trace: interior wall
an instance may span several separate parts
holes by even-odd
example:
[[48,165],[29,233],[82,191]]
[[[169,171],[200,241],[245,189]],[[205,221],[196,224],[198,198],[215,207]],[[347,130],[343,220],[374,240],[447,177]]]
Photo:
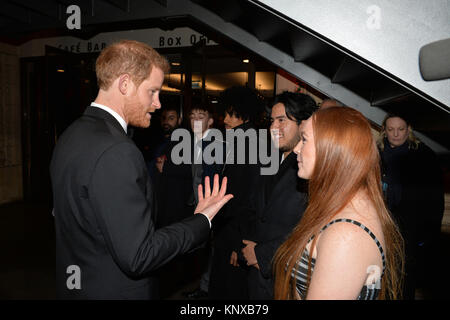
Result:
[[23,196],[22,165],[21,134],[20,80],[20,76],[19,51],[17,47],[0,43],[0,204],[21,200]]

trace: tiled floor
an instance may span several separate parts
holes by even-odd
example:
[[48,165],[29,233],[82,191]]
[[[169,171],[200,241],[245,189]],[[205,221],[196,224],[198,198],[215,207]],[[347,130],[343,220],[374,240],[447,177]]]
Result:
[[[55,299],[54,280],[54,268],[55,254],[53,220],[48,206],[44,204],[37,204],[15,203],[1,206],[0,208],[0,299]],[[446,275],[450,267],[448,256],[450,252],[450,226],[445,223],[442,229],[442,248],[440,256],[431,262],[436,268],[436,272],[442,275],[439,285],[443,290],[437,293],[433,298],[450,299],[450,294],[444,289],[450,287],[450,281]],[[171,284],[164,294],[164,298],[168,300],[178,300],[185,299],[183,292],[194,290],[198,285],[199,266],[194,269],[196,274],[179,285]],[[418,290],[416,295],[417,299],[428,299],[432,297],[424,290]]]

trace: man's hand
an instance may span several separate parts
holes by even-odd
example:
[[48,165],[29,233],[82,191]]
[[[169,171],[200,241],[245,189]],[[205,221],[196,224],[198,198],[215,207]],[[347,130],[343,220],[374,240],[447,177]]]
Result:
[[257,260],[254,249],[257,243],[256,243],[252,241],[243,239],[242,242],[247,245],[243,248],[241,250],[247,262],[247,265],[257,267],[255,268],[259,269],[258,261]]
[[236,267],[239,267],[238,261],[238,257],[237,252],[233,251],[232,251],[230,259],[230,264]]
[[198,195],[199,201],[194,213],[196,214],[199,213],[205,214],[211,221],[217,213],[229,200],[233,198],[233,195],[231,194],[226,195],[227,178],[225,177],[223,178],[221,186],[219,190],[219,176],[216,174],[214,177],[213,191],[211,192],[209,177],[207,175],[205,178],[205,192],[203,195],[203,186],[200,184],[198,187]]

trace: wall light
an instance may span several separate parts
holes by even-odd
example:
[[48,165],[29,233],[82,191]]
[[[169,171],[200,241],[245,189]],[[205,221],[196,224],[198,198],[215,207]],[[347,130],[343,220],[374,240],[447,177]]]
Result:
[[243,59],[243,63],[249,63],[249,59]]

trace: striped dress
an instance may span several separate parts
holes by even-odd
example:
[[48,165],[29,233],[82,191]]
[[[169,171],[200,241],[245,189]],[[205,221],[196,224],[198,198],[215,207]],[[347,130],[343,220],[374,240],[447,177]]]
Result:
[[[361,291],[357,299],[360,300],[374,300],[378,297],[381,287],[381,279],[384,274],[385,268],[385,257],[383,249],[380,243],[373,233],[369,229],[359,222],[354,220],[348,219],[336,219],[327,224],[326,226],[321,229],[321,232],[327,228],[331,225],[335,223],[341,222],[345,222],[354,224],[360,227],[370,235],[377,245],[381,255],[382,259],[383,266],[383,270],[381,276],[376,282],[372,283],[367,283],[363,286]],[[307,280],[307,275],[308,267],[309,255],[306,249],[299,260],[296,264],[291,274],[291,276],[296,278],[296,288],[299,295],[302,299],[306,299],[307,286],[306,288]],[[315,264],[315,260],[313,257],[311,260],[311,275],[313,271]],[[312,238],[308,241],[310,241],[314,238]]]

